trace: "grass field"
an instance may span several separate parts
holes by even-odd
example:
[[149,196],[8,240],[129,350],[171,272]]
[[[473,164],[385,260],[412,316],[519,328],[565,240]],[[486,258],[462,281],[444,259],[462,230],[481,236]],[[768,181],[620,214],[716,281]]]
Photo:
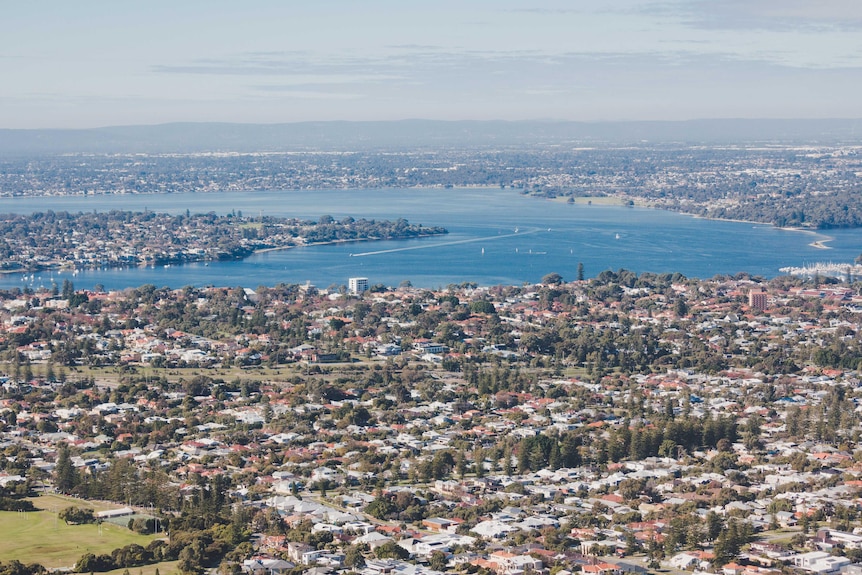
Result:
[[[18,560],[24,563],[39,563],[48,568],[71,567],[85,553],[109,553],[115,549],[134,542],[145,546],[155,537],[139,535],[125,528],[106,523],[100,525],[67,525],[56,517],[59,511],[72,505],[100,510],[115,507],[110,505],[101,505],[56,495],[46,495],[31,499],[40,511],[27,513],[9,512],[0,512],[0,561]],[[166,571],[160,569],[160,575],[169,575]]]
[[[147,366],[134,366],[126,374],[118,367],[94,367],[80,366],[66,369],[67,378],[71,381],[92,377],[99,386],[116,386],[122,377],[132,376],[137,379],[146,378],[154,379],[163,377],[174,384],[183,379],[187,380],[202,375],[227,381],[264,381],[276,383],[286,383],[296,376],[306,373],[310,367],[303,363],[293,363],[283,364],[277,367],[257,366],[245,369],[234,366],[227,366],[219,368],[200,368],[196,367],[178,368],[154,368]],[[343,364],[320,364],[320,368],[331,374],[323,377],[327,379],[333,379],[346,372],[349,373],[364,366],[374,365],[375,361],[356,356],[357,363]],[[14,371],[9,363],[0,361],[0,375],[9,375]],[[42,364],[33,364],[33,370],[36,375],[41,375],[46,367]]]
[[137,519],[155,519],[156,517],[152,515],[142,514],[136,513],[132,515],[112,518],[104,519],[105,522],[109,522],[116,525],[127,527],[130,520],[133,521]]
[[118,505],[106,502],[89,501],[67,496],[60,494],[47,493],[29,499],[38,509],[48,511],[54,511],[58,512],[64,508],[72,506],[91,509],[95,512],[118,508]]
[[[232,381],[236,379],[249,381],[260,380],[279,382],[285,382],[306,369],[304,365],[299,367],[294,364],[284,364],[276,368],[262,367],[251,369],[244,369],[232,366],[221,368],[153,368],[145,366],[133,366],[133,370],[128,374],[137,378],[151,378],[164,377],[175,384],[182,379],[190,379],[200,375]],[[93,367],[79,366],[74,368],[66,368],[67,380],[72,381],[92,377],[98,386],[116,386],[125,374],[115,367]],[[0,375],[10,375],[14,371],[8,362],[0,362]],[[36,376],[42,375],[45,365],[33,364],[33,371]]]
[[[178,561],[170,561],[139,567],[129,568],[130,575],[154,575],[157,568],[159,571],[159,575],[178,575],[179,571],[177,568]],[[118,569],[106,572],[100,575],[122,575],[126,569]]]

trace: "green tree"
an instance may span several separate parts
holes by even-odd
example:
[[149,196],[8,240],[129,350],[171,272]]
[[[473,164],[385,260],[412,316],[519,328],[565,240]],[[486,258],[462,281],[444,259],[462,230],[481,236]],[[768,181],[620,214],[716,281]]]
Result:
[[475,301],[470,304],[470,308],[473,313],[484,314],[492,314],[496,313],[496,309],[493,303],[489,301],[485,300],[478,300],[480,301]]
[[196,546],[184,546],[180,552],[178,557],[179,561],[177,567],[182,574],[197,575],[203,572],[203,569],[200,562],[200,557],[196,550]]
[[676,300],[674,307],[674,315],[679,318],[686,317],[688,314],[688,307],[685,301],[681,297]]
[[361,569],[365,566],[364,549],[364,545],[350,545],[346,548],[345,553],[344,564],[349,567],[355,570]]
[[738,556],[743,545],[749,542],[751,538],[750,524],[742,523],[732,518],[716,539],[714,546],[714,565],[721,566],[733,560]]
[[82,508],[71,506],[60,511],[58,515],[59,519],[63,520],[67,524],[79,524],[92,523],[96,520],[92,509]]
[[436,550],[431,553],[429,557],[429,567],[434,570],[443,572],[447,570],[448,559],[443,551]]
[[467,467],[466,458],[463,450],[459,450],[456,456],[455,465],[456,471],[459,477],[459,478],[463,479],[467,471]]
[[388,498],[382,495],[380,495],[365,507],[365,512],[373,517],[383,520],[387,518],[390,514],[395,513],[397,509],[393,502]]
[[375,556],[379,559],[401,559],[403,560],[409,558],[409,552],[405,549],[393,541],[389,541],[379,546],[375,551]]
[[541,283],[547,285],[558,285],[563,283],[563,278],[559,273],[553,272],[542,276]]
[[54,472],[54,481],[55,487],[58,491],[66,493],[70,492],[77,484],[77,473],[72,464],[69,449],[66,445],[61,445],[58,450],[58,454]]
[[706,536],[710,541],[714,541],[721,533],[724,527],[723,518],[713,511],[707,513],[705,520],[706,526]]

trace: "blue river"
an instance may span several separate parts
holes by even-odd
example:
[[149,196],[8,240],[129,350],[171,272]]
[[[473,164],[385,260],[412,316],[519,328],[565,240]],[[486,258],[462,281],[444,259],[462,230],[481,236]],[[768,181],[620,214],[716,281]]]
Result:
[[[117,210],[229,214],[232,210],[247,216],[268,215],[317,219],[322,216],[386,219],[403,217],[416,224],[445,226],[449,235],[402,241],[385,241],[315,246],[260,253],[241,261],[203,263],[169,267],[89,270],[62,273],[46,271],[31,278],[15,274],[0,276],[0,287],[47,286],[71,278],[76,288],[91,288],[99,283],[111,290],[150,284],[172,287],[216,285],[252,287],[309,282],[320,287],[346,285],[349,277],[369,277],[369,282],[395,286],[406,280],[419,287],[435,288],[454,283],[473,282],[483,285],[537,283],[546,273],[557,272],[566,280],[575,280],[578,263],[583,263],[587,278],[606,270],[628,269],[636,272],[681,273],[686,276],[704,278],[741,272],[768,277],[780,275],[779,268],[827,261],[851,263],[862,251],[862,230],[837,230],[819,233],[784,230],[767,225],[699,219],[665,211],[632,207],[564,203],[526,197],[513,190],[484,188],[234,192],[141,195],[112,195],[0,199],[0,213],[30,213],[47,210],[76,212]],[[829,250],[812,246],[814,241],[823,241]]]

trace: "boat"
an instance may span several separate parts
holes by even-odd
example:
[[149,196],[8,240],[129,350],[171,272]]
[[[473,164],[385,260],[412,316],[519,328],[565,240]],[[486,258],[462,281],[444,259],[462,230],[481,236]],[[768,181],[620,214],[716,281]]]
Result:
[[620,238],[620,234],[618,233],[616,234],[615,235],[615,239],[619,240]]

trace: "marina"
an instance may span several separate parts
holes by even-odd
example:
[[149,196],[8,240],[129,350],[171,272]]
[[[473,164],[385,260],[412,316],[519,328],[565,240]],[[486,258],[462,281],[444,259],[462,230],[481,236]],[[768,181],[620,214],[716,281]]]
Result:
[[862,265],[856,264],[829,262],[818,262],[813,264],[796,267],[792,266],[784,267],[779,269],[780,273],[807,278],[822,277],[829,277],[851,282],[862,277]]

